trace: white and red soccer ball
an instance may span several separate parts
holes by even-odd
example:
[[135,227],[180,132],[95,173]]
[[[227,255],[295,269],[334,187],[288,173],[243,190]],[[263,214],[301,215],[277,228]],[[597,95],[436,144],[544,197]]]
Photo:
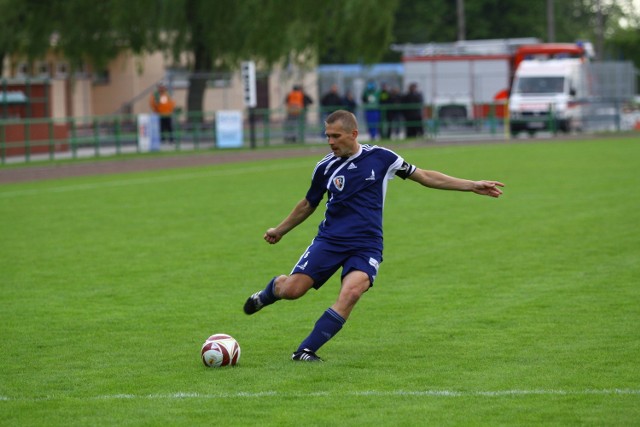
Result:
[[241,350],[237,341],[229,335],[220,333],[210,336],[204,343],[201,350],[201,358],[206,367],[214,367],[233,366],[237,364],[240,358]]

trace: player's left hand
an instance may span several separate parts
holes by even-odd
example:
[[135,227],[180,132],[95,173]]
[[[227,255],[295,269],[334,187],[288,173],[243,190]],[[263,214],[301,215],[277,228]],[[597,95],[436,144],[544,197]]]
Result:
[[481,181],[475,181],[473,187],[472,191],[477,194],[490,196],[496,198],[500,197],[504,193],[499,187],[504,187],[503,183],[496,181],[489,181],[483,180]]

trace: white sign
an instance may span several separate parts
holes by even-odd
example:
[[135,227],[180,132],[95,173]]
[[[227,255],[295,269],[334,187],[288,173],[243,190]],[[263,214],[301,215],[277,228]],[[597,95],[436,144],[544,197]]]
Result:
[[138,117],[138,142],[139,150],[142,152],[156,151],[160,149],[160,140],[159,117],[155,114],[140,114]]
[[242,112],[235,110],[222,110],[216,112],[216,146],[219,148],[238,148],[243,146],[243,127]]
[[252,61],[246,61],[241,63],[241,72],[243,85],[244,99],[245,106],[252,108],[257,106],[256,85],[255,63]]

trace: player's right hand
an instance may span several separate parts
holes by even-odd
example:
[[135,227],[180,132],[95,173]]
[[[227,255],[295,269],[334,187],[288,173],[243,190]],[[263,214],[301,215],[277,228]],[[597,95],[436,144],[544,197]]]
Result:
[[264,240],[269,243],[271,244],[275,244],[279,242],[281,240],[282,236],[277,232],[275,228],[270,228],[265,232],[264,236]]

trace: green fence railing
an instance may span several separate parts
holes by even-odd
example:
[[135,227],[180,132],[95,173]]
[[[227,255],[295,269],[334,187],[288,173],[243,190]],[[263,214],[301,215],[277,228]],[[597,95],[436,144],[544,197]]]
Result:
[[[29,119],[8,118],[0,119],[0,161],[3,165],[10,160],[30,162],[36,155],[40,159],[54,160],[63,158],[96,157],[140,152],[138,141],[138,115],[110,115],[85,117]],[[324,142],[323,121],[327,112],[317,108],[309,108],[306,114],[296,119],[287,119],[284,109],[254,109],[243,112],[243,148],[257,148],[289,143],[304,144]],[[434,117],[434,109],[418,105],[423,111],[422,117],[415,120],[403,120],[402,111],[406,106],[381,106],[379,121],[372,125],[377,129],[377,133],[390,138],[404,138],[408,128],[412,126],[422,129],[421,139],[429,139],[452,129],[464,130],[474,134],[480,131],[501,136],[503,119],[497,116],[495,107],[490,108],[483,118],[472,119],[451,117]],[[183,150],[216,149],[216,112],[208,111],[193,113],[178,112],[173,118],[173,144],[164,143],[162,150]],[[368,132],[367,109],[360,108],[356,113],[360,123],[360,133],[365,141]],[[390,122],[387,112],[398,112]]]

